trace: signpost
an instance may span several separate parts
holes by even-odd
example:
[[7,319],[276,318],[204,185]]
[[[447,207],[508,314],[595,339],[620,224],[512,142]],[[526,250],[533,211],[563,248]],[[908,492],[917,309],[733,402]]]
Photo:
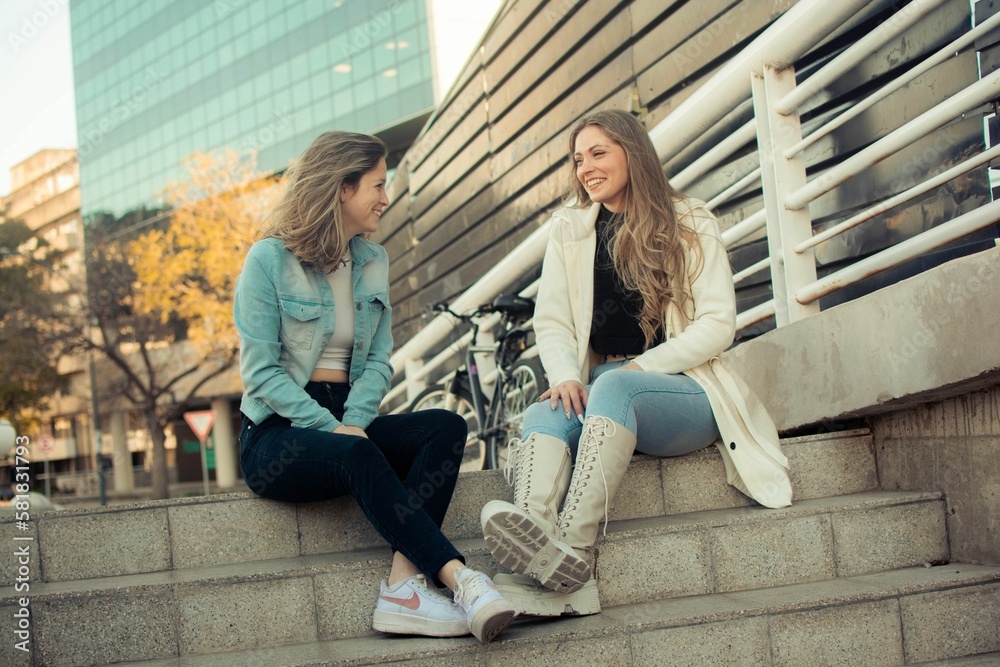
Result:
[[45,495],[51,499],[50,465],[49,462],[50,454],[54,451],[56,442],[53,436],[49,433],[44,433],[39,436],[37,444],[39,452],[44,455]]
[[209,478],[207,464],[207,440],[215,420],[215,413],[212,409],[203,411],[193,411],[184,413],[184,418],[200,442],[201,459],[204,488],[204,495],[210,495]]

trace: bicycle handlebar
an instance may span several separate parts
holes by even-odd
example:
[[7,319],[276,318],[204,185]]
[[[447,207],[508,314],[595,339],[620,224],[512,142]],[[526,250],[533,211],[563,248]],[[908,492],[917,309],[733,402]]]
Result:
[[468,314],[461,314],[452,310],[447,301],[441,301],[433,304],[433,311],[438,312],[445,312],[460,320],[466,321],[470,321],[474,318],[480,315],[493,313],[495,310],[491,304],[484,304]]

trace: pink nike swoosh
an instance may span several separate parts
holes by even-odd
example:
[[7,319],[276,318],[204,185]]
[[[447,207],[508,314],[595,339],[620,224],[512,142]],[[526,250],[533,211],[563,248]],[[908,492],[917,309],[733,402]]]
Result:
[[380,598],[394,604],[397,604],[411,610],[415,610],[419,608],[420,602],[416,593],[412,593],[409,598],[396,598],[385,595],[380,595]]

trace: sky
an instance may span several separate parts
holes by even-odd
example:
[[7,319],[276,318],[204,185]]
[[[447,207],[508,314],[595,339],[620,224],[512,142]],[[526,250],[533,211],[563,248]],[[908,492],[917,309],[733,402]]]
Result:
[[[0,0],[0,87],[4,100],[0,105],[0,197],[10,193],[10,169],[43,148],[77,148],[77,141],[68,0]],[[501,0],[435,0],[433,4],[437,28],[450,37],[439,41],[437,60],[444,89],[448,88],[479,39],[480,32],[499,6]]]
[[75,148],[77,144],[68,2],[64,0],[3,0],[0,4],[0,85],[4,100],[0,105],[0,195],[10,194],[10,168],[44,148]]

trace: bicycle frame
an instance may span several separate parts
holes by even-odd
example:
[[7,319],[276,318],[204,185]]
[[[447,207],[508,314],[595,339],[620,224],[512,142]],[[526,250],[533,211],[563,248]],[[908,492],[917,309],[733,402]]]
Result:
[[492,395],[487,396],[480,372],[481,365],[485,363],[496,368],[496,352],[495,343],[487,346],[478,343],[479,325],[470,319],[469,323],[472,328],[472,338],[465,354],[465,367],[457,369],[452,379],[450,390],[453,395],[458,395],[458,390],[464,380],[480,423],[480,437],[485,438],[485,430],[488,416],[495,407],[494,400],[499,394],[502,376],[498,375],[498,382],[493,385]]
[[[510,325],[510,321],[506,317],[502,320],[506,328],[498,341],[494,341],[492,333],[483,334],[491,340],[488,346],[480,341],[481,330],[473,315],[464,317],[451,313],[468,322],[472,331],[472,337],[465,353],[465,365],[456,370],[449,384],[448,393],[451,397],[460,396],[462,389],[467,389],[480,425],[479,437],[487,442],[499,425],[489,429],[489,417],[501,409],[504,393],[504,387],[508,374],[503,362],[509,362],[511,355],[508,346],[513,343],[519,344],[518,353],[523,350],[526,332]],[[492,373],[497,370],[496,381],[490,383],[492,391],[488,393],[482,378]],[[488,372],[483,373],[484,367]]]

